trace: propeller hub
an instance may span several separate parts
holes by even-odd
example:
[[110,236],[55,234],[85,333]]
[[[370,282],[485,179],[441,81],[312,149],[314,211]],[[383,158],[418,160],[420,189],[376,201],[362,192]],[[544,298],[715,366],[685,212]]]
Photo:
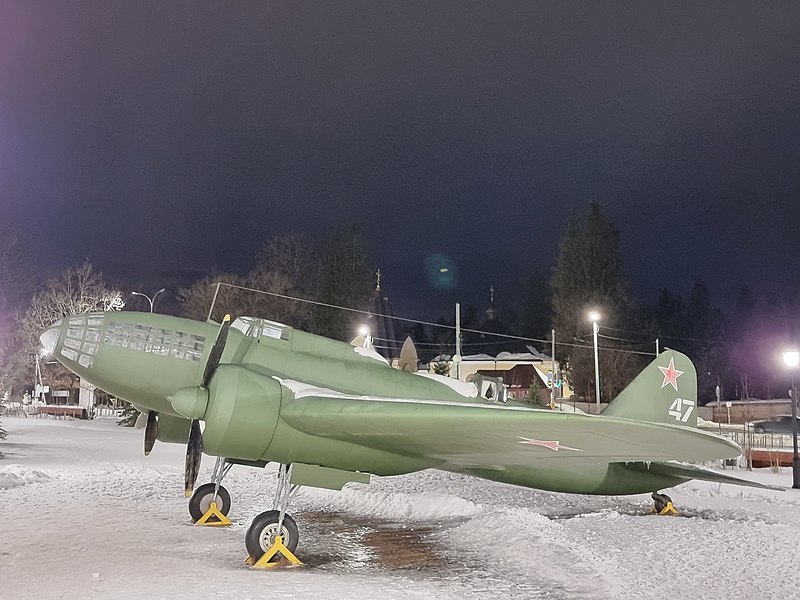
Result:
[[209,398],[208,390],[198,386],[192,387],[182,388],[167,398],[170,403],[177,413],[189,419],[202,419],[205,415],[207,409]]

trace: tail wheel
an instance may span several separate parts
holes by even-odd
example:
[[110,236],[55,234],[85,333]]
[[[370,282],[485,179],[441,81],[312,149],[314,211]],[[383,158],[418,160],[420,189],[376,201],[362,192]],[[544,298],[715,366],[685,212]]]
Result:
[[[199,520],[209,509],[211,504],[214,499],[215,483],[207,483],[198,487],[191,496],[189,503],[189,511],[193,521]],[[216,500],[218,510],[224,515],[227,516],[231,506],[231,497],[228,491],[224,487],[220,486]]]
[[280,516],[280,512],[276,510],[270,510],[262,513],[255,517],[246,533],[245,542],[248,553],[256,562],[274,544],[276,537],[280,534],[284,544],[293,553],[298,545],[299,537],[298,528],[293,518],[285,513],[280,533],[278,529],[278,523]]

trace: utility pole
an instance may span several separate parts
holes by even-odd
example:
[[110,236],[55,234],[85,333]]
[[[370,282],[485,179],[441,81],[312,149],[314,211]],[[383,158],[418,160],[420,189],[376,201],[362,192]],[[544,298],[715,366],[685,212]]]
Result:
[[461,328],[460,307],[460,303],[455,303],[455,334],[456,352],[453,358],[454,362],[456,379],[460,379],[460,375],[461,349],[462,342],[461,337]]
[[598,334],[599,328],[598,321],[600,320],[601,316],[599,312],[594,310],[589,313],[589,318],[592,322],[594,353],[595,386],[596,392],[596,402],[597,414],[600,414],[600,384],[599,365]]
[[551,329],[551,362],[552,366],[551,369],[552,373],[551,384],[551,405],[555,404],[556,377],[555,358],[555,329]]
[[796,350],[790,350],[783,353],[783,359],[785,364],[791,371],[791,384],[790,395],[792,426],[793,448],[792,473],[793,483],[792,487],[795,489],[800,489],[800,457],[798,454],[798,433],[797,410],[797,389],[795,385],[795,371],[800,363],[800,353]]

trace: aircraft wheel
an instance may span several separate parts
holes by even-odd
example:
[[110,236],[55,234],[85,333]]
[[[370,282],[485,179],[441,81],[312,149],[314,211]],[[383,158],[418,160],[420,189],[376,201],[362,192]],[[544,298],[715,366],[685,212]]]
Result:
[[[209,510],[210,505],[214,498],[214,491],[215,487],[214,483],[207,483],[198,487],[194,492],[189,501],[189,512],[194,522],[198,520]],[[223,515],[227,516],[231,506],[231,497],[228,491],[220,485],[217,497],[217,507]]]
[[[248,553],[256,561],[273,545],[278,534],[278,524],[280,512],[276,510],[271,510],[262,513],[255,517],[246,533],[245,542]],[[298,528],[293,518],[285,513],[280,534],[284,544],[290,551],[294,552],[298,544],[299,538]]]

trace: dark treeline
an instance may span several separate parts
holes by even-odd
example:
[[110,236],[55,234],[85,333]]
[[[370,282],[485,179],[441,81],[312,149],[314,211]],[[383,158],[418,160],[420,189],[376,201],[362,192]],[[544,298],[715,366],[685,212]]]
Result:
[[[796,341],[800,298],[796,295],[759,295],[744,285],[729,313],[716,308],[711,291],[699,279],[688,291],[663,289],[653,305],[642,304],[630,296],[624,276],[622,242],[616,228],[595,202],[585,212],[570,219],[561,238],[557,262],[550,272],[540,264],[532,268],[516,311],[505,306],[501,311],[488,296],[484,307],[462,306],[463,354],[496,354],[502,351],[525,352],[529,344],[549,354],[552,329],[556,331],[557,357],[575,394],[593,399],[594,392],[591,324],[586,317],[590,307],[602,312],[600,332],[601,397],[611,400],[654,356],[656,338],[662,346],[685,352],[696,364],[701,403],[712,401],[719,385],[723,399],[787,397],[788,376],[781,362],[781,351]],[[351,339],[363,315],[334,308],[339,306],[368,311],[376,282],[365,233],[354,226],[336,233],[322,243],[296,232],[267,238],[246,274],[218,273],[176,286],[164,295],[164,310],[190,318],[206,320],[217,283],[231,284],[221,287],[212,317],[218,321],[224,314],[261,316],[340,340]],[[40,329],[67,313],[111,308],[117,298],[127,302],[127,308],[143,308],[121,284],[110,283],[88,263],[68,269],[49,280],[36,281],[23,244],[10,226],[0,223],[0,391],[30,389],[33,382],[33,359]],[[440,328],[407,321],[395,322],[395,341],[376,340],[376,345],[413,338],[423,362],[455,352],[454,317],[440,317]],[[257,293],[241,288],[251,288],[285,296],[304,298],[331,306],[320,306]],[[520,336],[531,340],[515,340],[501,335]]]
[[692,358],[698,371],[698,392],[702,401],[710,401],[715,398],[716,385],[722,387],[722,399],[743,398],[787,398],[789,384],[788,377],[782,362],[782,351],[795,345],[798,320],[798,299],[797,295],[781,294],[766,296],[756,296],[748,286],[743,286],[737,295],[733,308],[727,313],[714,306],[711,293],[702,281],[697,281],[685,297],[673,293],[667,289],[663,289],[652,312],[652,332],[662,339],[664,344],[684,352]]

